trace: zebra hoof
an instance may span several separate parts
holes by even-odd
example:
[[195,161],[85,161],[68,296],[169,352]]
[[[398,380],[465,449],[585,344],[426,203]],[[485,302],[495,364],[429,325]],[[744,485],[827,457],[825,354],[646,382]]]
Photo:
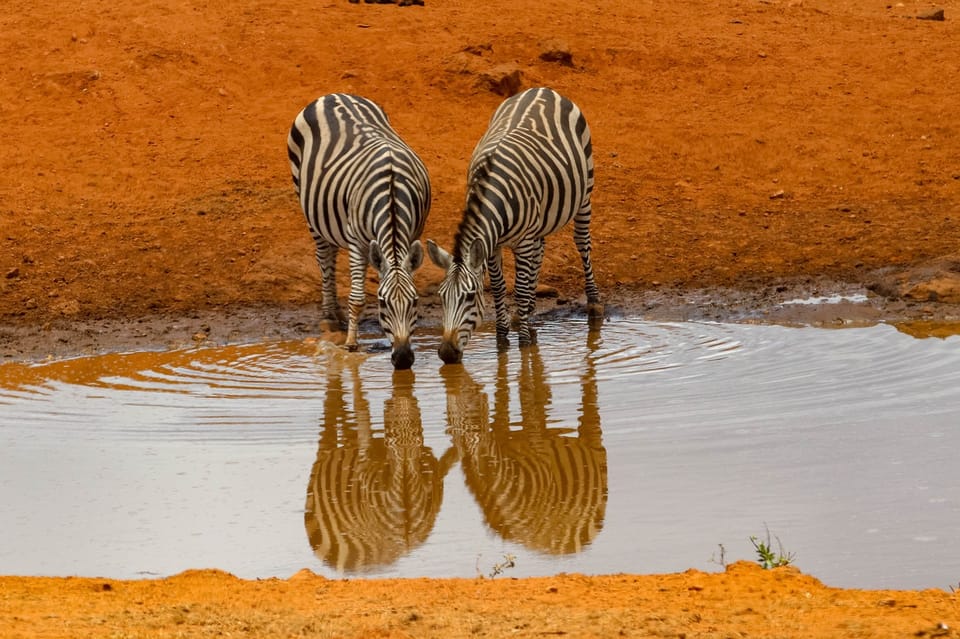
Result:
[[352,352],[357,352],[359,349],[359,344],[355,343],[351,344],[346,344],[345,347],[347,351]]
[[537,331],[532,328],[527,331],[528,335],[527,337],[521,336],[519,340],[519,346],[523,348],[537,345]]
[[588,326],[592,329],[596,329],[601,326],[604,320],[604,315],[605,309],[603,304],[599,302],[594,303],[588,303],[587,308]]

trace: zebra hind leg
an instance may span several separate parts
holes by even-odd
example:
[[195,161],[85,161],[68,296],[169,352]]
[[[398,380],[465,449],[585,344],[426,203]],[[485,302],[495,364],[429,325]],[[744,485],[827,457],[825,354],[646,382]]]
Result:
[[591,252],[591,238],[590,231],[591,205],[589,200],[581,209],[575,217],[574,240],[582,262],[585,281],[585,292],[587,300],[587,308],[588,324],[591,329],[595,329],[602,325],[604,317],[604,306],[600,299],[599,290],[596,284],[592,267]]
[[359,347],[358,340],[358,330],[359,318],[364,308],[366,299],[365,282],[367,263],[365,252],[355,248],[351,248],[349,254],[349,264],[351,279],[351,288],[348,301],[348,323],[347,336],[344,346],[350,351],[357,351]]
[[320,330],[324,332],[337,332],[342,331],[345,323],[345,318],[338,304],[336,281],[336,260],[338,249],[335,245],[329,243],[321,238],[315,237],[316,247],[316,258],[321,271],[322,283],[321,315],[319,325]]

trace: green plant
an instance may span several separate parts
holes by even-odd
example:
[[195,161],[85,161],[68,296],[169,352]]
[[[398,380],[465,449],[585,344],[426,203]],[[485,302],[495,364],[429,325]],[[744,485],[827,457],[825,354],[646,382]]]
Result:
[[769,527],[765,524],[766,535],[764,541],[756,536],[751,536],[750,540],[754,547],[757,555],[757,561],[764,569],[768,569],[785,566],[792,564],[795,558],[795,554],[791,552],[785,552],[779,537],[773,536],[776,541],[777,550],[774,551]]

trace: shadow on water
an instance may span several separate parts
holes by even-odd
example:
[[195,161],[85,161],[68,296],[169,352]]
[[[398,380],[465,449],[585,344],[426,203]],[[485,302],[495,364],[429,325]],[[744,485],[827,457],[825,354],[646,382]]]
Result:
[[[441,372],[447,397],[447,430],[459,455],[467,487],[481,508],[486,524],[505,540],[517,542],[531,549],[552,554],[576,553],[592,542],[602,528],[607,500],[607,460],[602,438],[593,352],[599,339],[599,332],[591,332],[591,348],[584,366],[581,401],[576,428],[551,426],[551,388],[547,380],[543,359],[537,345],[520,350],[521,361],[516,380],[510,378],[507,353],[499,353],[492,416],[487,394],[461,364],[442,366]],[[517,388],[519,395],[519,414],[510,412],[511,388]]]
[[[425,542],[432,529],[442,502],[443,480],[455,458],[455,451],[451,448],[439,460],[424,443],[420,406],[413,392],[415,374],[409,370],[393,372],[391,396],[383,402],[382,432],[371,421],[371,409],[364,391],[359,368],[363,356],[347,355],[330,359],[317,454],[308,482],[304,519],[308,539],[317,556],[335,570],[349,572],[390,564]],[[349,392],[344,382],[346,372],[351,382]]]

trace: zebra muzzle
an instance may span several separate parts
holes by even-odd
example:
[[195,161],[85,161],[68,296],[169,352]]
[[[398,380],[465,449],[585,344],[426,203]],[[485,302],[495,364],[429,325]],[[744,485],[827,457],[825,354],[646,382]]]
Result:
[[404,370],[412,368],[415,358],[414,353],[408,341],[403,343],[394,345],[391,356],[391,360],[393,365],[396,370]]
[[462,350],[450,341],[444,340],[439,347],[438,352],[440,359],[446,364],[456,364],[461,362],[462,356]]

